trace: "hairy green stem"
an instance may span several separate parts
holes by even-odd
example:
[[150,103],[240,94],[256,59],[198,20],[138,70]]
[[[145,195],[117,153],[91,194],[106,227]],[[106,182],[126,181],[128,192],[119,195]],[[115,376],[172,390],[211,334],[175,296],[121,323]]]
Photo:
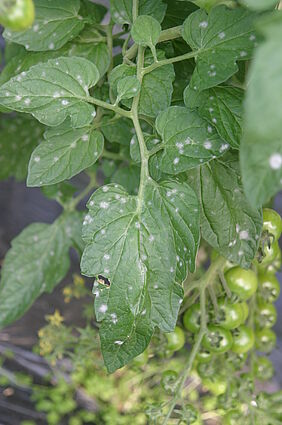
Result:
[[102,156],[105,158],[116,160],[123,161],[125,161],[129,159],[119,153],[111,152],[104,149]]
[[199,52],[200,51],[197,51],[193,52],[189,52],[185,54],[167,59],[161,60],[157,62],[152,63],[151,65],[144,68],[143,67],[142,74],[144,75],[151,72],[155,69],[163,66],[166,65],[178,62],[195,57]]
[[198,286],[200,294],[200,298],[201,320],[200,330],[197,336],[188,360],[181,377],[175,394],[170,404],[169,409],[162,425],[167,425],[170,417],[173,411],[178,400],[180,399],[183,388],[193,365],[193,363],[202,343],[202,340],[207,331],[206,312],[206,290],[210,284],[212,284],[219,272],[223,267],[226,261],[223,257],[218,257],[215,262],[212,263],[209,268],[206,272],[198,282]]
[[138,15],[139,1],[140,0],[133,0],[132,11],[133,22],[137,19]]
[[83,191],[79,193],[79,195],[72,199],[68,205],[66,205],[65,210],[69,210],[70,211],[74,210],[79,203],[87,194],[98,186],[96,178],[96,173],[89,173],[90,179],[88,184],[84,189]]
[[[134,97],[131,110],[132,118],[136,133],[137,139],[139,144],[141,160],[141,165],[140,182],[138,196],[138,204],[139,212],[141,209],[141,204],[146,180],[147,180],[149,176],[148,163],[149,154],[146,146],[142,130],[140,124],[138,114],[138,109],[140,94]],[[140,46],[138,50],[137,65],[137,77],[141,85],[142,83],[142,71],[144,60],[144,47]]]
[[88,97],[86,98],[80,98],[83,100],[95,105],[103,107],[105,109],[111,110],[112,111],[120,115],[128,118],[132,118],[131,112],[129,111],[127,111],[119,107],[96,98],[92,97]]

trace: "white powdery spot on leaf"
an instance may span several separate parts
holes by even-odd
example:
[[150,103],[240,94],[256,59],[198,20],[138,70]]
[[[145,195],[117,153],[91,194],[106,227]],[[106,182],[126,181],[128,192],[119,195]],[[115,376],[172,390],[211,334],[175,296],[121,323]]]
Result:
[[271,155],[269,159],[269,164],[272,169],[277,170],[281,168],[282,164],[282,155],[278,153],[275,153]]

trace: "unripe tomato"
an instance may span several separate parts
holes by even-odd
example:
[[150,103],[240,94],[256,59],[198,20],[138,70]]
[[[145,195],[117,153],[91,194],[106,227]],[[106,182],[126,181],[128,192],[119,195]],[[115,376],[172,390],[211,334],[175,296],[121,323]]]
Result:
[[263,211],[263,230],[267,231],[273,236],[275,240],[278,240],[281,234],[282,230],[282,221],[280,216],[277,212],[273,210],[268,208],[264,208]]
[[211,361],[212,355],[209,351],[205,350],[201,350],[197,353],[196,358],[196,360],[200,363],[207,363]]
[[233,293],[239,296],[240,299],[244,301],[248,299],[256,292],[258,283],[256,275],[254,271],[250,270],[246,270],[241,268],[237,266],[229,270],[225,274],[225,278],[228,286]]
[[34,4],[32,0],[15,0],[15,3],[6,9],[8,10],[3,11],[0,16],[0,23],[4,26],[12,30],[16,31],[20,31],[28,29],[32,24],[34,20],[35,16]]
[[244,325],[241,325],[240,327],[233,332],[233,340],[232,351],[238,354],[242,354],[247,352],[254,346],[255,340],[254,333],[252,329]]
[[259,327],[263,328],[264,327],[269,328],[273,327],[276,322],[277,318],[277,313],[276,309],[273,304],[264,302],[260,302],[257,307],[256,315],[255,317],[256,323]]
[[264,245],[263,254],[263,256],[259,262],[260,266],[262,266],[264,267],[269,265],[274,262],[277,257],[279,256],[280,250],[279,246],[277,241],[272,242],[269,247],[268,243]]
[[185,342],[185,336],[183,331],[180,327],[176,326],[174,331],[166,334],[167,340],[167,349],[170,351],[177,351],[181,349],[184,346]]
[[205,348],[209,351],[213,353],[223,353],[227,351],[231,348],[233,341],[232,335],[231,335],[230,331],[219,326],[211,325],[209,325],[208,328],[207,333],[204,335],[203,340],[203,347]]
[[185,328],[191,332],[194,333],[198,332],[200,328],[201,318],[200,304],[196,303],[187,309],[183,317],[183,323]]
[[276,343],[276,335],[272,330],[267,328],[262,328],[264,329],[259,330],[255,333],[256,347],[259,351],[267,353],[271,352],[275,347]]
[[178,375],[176,371],[172,370],[168,370],[163,372],[161,380],[161,384],[163,388],[167,393],[172,394],[175,392],[177,384]]
[[272,378],[274,373],[274,369],[271,361],[266,357],[257,357],[254,364],[254,372],[257,379],[262,380],[268,380]]
[[243,311],[239,303],[235,304],[230,302],[223,298],[222,298],[218,300],[218,313],[216,318],[216,322],[217,324],[225,329],[231,330],[236,328],[242,323],[243,319]]
[[202,381],[203,387],[210,391],[213,395],[218,396],[226,392],[227,387],[227,383],[226,378],[219,375],[214,375],[213,377],[207,378],[202,379]]
[[245,323],[248,317],[249,313],[249,309],[248,305],[245,301],[240,303],[239,304],[240,308],[241,306],[242,314],[242,320],[241,324]]
[[280,294],[280,286],[279,282],[275,276],[269,273],[264,273],[266,274],[259,274],[258,280],[259,286],[259,291],[261,295],[266,302],[273,302],[277,300]]

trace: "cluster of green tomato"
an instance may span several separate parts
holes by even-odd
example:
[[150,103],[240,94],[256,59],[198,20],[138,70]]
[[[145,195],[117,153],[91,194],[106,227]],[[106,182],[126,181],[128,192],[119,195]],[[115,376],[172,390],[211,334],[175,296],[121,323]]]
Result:
[[[255,379],[268,380],[273,376],[273,367],[271,361],[265,356],[257,355],[256,351],[269,355],[276,345],[276,334],[271,330],[277,319],[277,313],[273,303],[278,299],[280,292],[280,286],[275,274],[281,265],[281,254],[278,243],[282,228],[282,223],[279,214],[270,209],[263,209],[263,229],[258,257],[250,269],[246,270],[227,262],[224,268],[223,286],[217,282],[212,286],[217,298],[214,302],[207,305],[206,313],[207,331],[203,338],[200,350],[196,356],[193,367],[196,375],[200,378],[203,388],[209,391],[216,398],[216,408],[222,409],[224,425],[238,424],[244,415],[241,409],[243,402],[239,404],[239,399],[244,400],[253,397]],[[188,331],[192,342],[200,330],[201,322],[201,309],[199,303],[195,303],[186,310],[183,317],[184,328]],[[185,333],[181,327],[177,326],[174,332],[167,334],[168,350],[176,351],[182,348],[185,343]],[[164,389],[173,391],[174,387],[177,383],[177,374],[172,371],[166,371],[163,375],[162,382]],[[263,403],[269,407],[275,394],[269,395],[260,393],[258,397],[258,406]],[[200,423],[198,412],[190,405],[191,418],[195,416],[195,420],[187,423],[195,425]],[[248,372],[241,372],[248,358]],[[282,419],[280,405],[278,420]]]

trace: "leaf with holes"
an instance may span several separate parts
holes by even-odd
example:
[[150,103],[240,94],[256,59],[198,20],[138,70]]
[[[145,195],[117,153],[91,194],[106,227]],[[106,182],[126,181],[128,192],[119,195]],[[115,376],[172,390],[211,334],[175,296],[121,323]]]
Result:
[[56,50],[65,45],[68,41],[72,39],[83,29],[84,25],[83,18],[79,16],[80,0],[68,0],[67,2],[64,0],[35,0],[35,12],[36,18],[32,27],[24,31],[16,32],[6,29],[4,32],[4,37],[9,41],[23,45],[24,45],[27,50],[34,51]]
[[222,159],[214,160],[208,164],[201,166],[188,172],[188,181],[194,189],[198,195],[201,208],[201,230],[203,238],[223,256],[232,262],[243,267],[249,267],[257,251],[262,224],[262,219],[260,210],[253,208],[250,204],[244,193],[241,180],[237,155],[227,153]]
[[60,124],[69,116],[74,127],[82,127],[90,123],[95,115],[95,111],[94,106],[86,103],[91,99],[88,92],[89,88],[95,85],[99,79],[99,74],[96,66],[86,59],[74,57],[70,58],[61,57],[57,59],[52,59],[45,63],[40,63],[32,67],[27,71],[13,78],[0,87],[0,104],[12,110],[31,114],[42,123],[51,126],[55,126]]
[[238,150],[242,136],[243,104],[244,91],[238,88],[226,86],[220,86],[199,92],[195,92],[188,85],[184,92],[184,99],[186,106],[192,109],[196,108],[200,116],[206,120],[215,127],[218,133],[225,142],[229,143],[232,148],[237,149]]
[[196,67],[189,84],[192,89],[199,91],[215,86],[225,81],[238,71],[237,61],[250,59],[255,44],[256,38],[254,33],[253,22],[256,15],[242,8],[234,9],[229,9],[225,6],[219,6],[211,9],[209,15],[203,10],[199,10],[189,15],[183,24],[182,36],[187,43],[195,53],[197,57]]
[[[164,181],[159,185],[148,178],[139,197],[129,195],[121,186],[115,185],[104,186],[93,194],[88,203],[89,213],[85,218],[83,229],[83,237],[86,243],[81,263],[82,272],[88,276],[96,276],[100,273],[111,281],[107,303],[100,305],[101,312],[106,313],[100,329],[101,344],[105,363],[110,372],[122,366],[145,349],[150,340],[155,325],[164,331],[170,331],[174,329],[181,300],[183,296],[181,285],[186,276],[188,268],[193,272],[195,265],[195,258],[199,241],[199,219],[198,202],[194,193],[187,184],[174,181]],[[99,299],[99,291],[96,295]]]
[[156,121],[156,128],[162,139],[162,144],[163,150],[157,154],[159,159],[159,165],[162,171],[171,174],[177,174],[209,161],[214,158],[222,155],[229,148],[229,144],[223,142],[214,128],[198,115],[197,111],[192,111],[184,107],[175,106],[167,109],[159,114]]
[[27,184],[29,187],[54,184],[70,178],[87,168],[97,161],[103,150],[104,145],[102,132],[93,130],[90,126],[77,129],[72,129],[67,121],[58,127],[47,130],[44,136],[46,140],[43,142],[34,150],[30,159],[29,166]]

